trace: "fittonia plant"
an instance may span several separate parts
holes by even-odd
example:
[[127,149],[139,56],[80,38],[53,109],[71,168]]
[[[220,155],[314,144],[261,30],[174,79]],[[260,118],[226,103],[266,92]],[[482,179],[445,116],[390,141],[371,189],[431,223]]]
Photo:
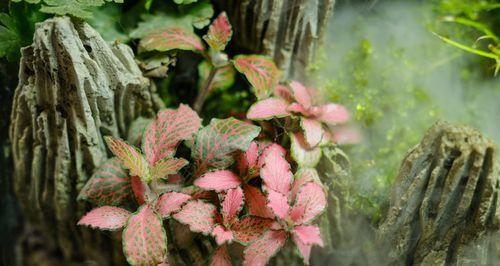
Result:
[[[219,246],[211,257],[211,265],[232,265],[228,245],[245,245],[243,255],[244,265],[265,265],[283,246],[288,238],[294,242],[305,263],[308,264],[312,245],[323,245],[319,229],[313,222],[326,207],[326,198],[323,186],[314,168],[321,155],[320,145],[332,142],[330,125],[346,122],[349,117],[344,107],[334,104],[314,105],[310,94],[312,90],[295,81],[279,86],[280,72],[270,58],[258,55],[238,55],[231,61],[223,51],[233,34],[226,14],[222,13],[212,24],[203,38],[210,48],[208,52],[199,36],[180,28],[172,28],[152,33],[141,41],[141,49],[166,51],[177,49],[192,50],[203,55],[211,68],[195,105],[200,110],[207,93],[228,78],[228,69],[235,69],[244,75],[252,86],[259,101],[248,111],[247,119],[266,120],[274,118],[263,132],[259,126],[233,118],[211,120],[207,126],[202,126],[202,121],[194,110],[182,104],[176,109],[165,109],[144,129],[141,150],[118,138],[106,137],[106,143],[115,156],[102,164],[80,192],[79,198],[100,206],[87,213],[77,224],[103,230],[122,230],[123,252],[131,265],[155,265],[168,263],[166,219],[174,219],[196,232],[212,237]],[[181,158],[176,149],[183,141],[192,153]],[[269,126],[288,133],[271,136]],[[297,169],[293,176],[288,152],[294,161],[292,165]],[[283,147],[274,142],[291,144]],[[132,211],[131,206],[138,206]]]

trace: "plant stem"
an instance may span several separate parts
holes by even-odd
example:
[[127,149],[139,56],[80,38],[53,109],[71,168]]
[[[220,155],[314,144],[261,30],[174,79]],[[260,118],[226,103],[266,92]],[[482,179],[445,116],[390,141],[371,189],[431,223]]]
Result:
[[195,111],[199,113],[201,110],[206,99],[211,86],[211,84],[214,78],[217,71],[217,68],[213,67],[210,72],[208,77],[203,87],[199,93],[198,94],[193,107]]

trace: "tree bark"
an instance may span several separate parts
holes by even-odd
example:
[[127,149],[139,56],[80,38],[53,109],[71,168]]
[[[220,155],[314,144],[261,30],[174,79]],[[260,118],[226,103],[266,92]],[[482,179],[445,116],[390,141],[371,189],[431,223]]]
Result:
[[237,50],[243,50],[265,54],[273,58],[279,68],[284,71],[283,79],[304,79],[308,65],[313,62],[317,49],[321,44],[326,27],[333,10],[335,0],[216,0],[219,10],[227,12],[234,29],[233,39],[237,46]]
[[54,239],[66,259],[72,260],[93,260],[101,265],[122,261],[121,249],[112,248],[120,242],[109,240],[118,236],[101,234],[75,225],[78,220],[90,207],[76,200],[78,193],[93,172],[108,156],[102,136],[126,137],[128,128],[134,119],[140,116],[153,116],[162,105],[156,97],[149,80],[144,77],[135,62],[132,50],[124,44],[108,44],[87,23],[73,22],[68,17],[57,17],[38,24],[32,45],[23,49],[20,66],[19,83],[14,96],[10,129],[14,166],[14,189],[23,210],[29,221],[47,235],[48,240]]

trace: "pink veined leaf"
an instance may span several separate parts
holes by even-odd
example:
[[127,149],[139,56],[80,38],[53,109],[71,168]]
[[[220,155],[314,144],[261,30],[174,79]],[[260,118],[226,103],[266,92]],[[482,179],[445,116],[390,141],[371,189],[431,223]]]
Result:
[[244,185],[244,193],[249,214],[255,216],[266,218],[274,218],[274,214],[272,212],[267,206],[267,201],[264,195],[260,191],[259,189],[250,185]]
[[183,193],[173,192],[167,192],[160,196],[156,204],[156,208],[158,213],[162,218],[166,218],[167,217],[172,213],[177,211],[181,209],[181,208],[187,201],[191,199],[191,196]]
[[[258,142],[254,141],[252,141],[247,151],[239,153],[238,155],[237,162],[237,167],[240,174],[241,175],[247,175],[249,170],[256,167],[259,155],[259,146]],[[260,173],[254,173],[257,175]]]
[[211,120],[210,124],[199,131],[195,139],[195,144],[192,150],[192,156],[195,160],[199,169],[208,168],[210,167],[219,169],[227,167],[232,164],[234,160],[233,157],[234,153],[239,150],[243,151],[247,150],[252,140],[257,137],[260,131],[260,128],[251,124],[232,118],[222,119],[214,119]]
[[243,206],[243,190],[238,185],[238,187],[228,190],[223,201],[221,205],[222,207],[222,214],[225,225],[231,224],[237,220],[239,212],[240,212]]
[[317,184],[322,185],[322,183],[317,172],[315,168],[301,168],[295,173],[294,178],[294,182],[291,191],[291,200],[295,202],[296,196],[302,186],[310,182],[314,182]]
[[150,205],[144,205],[139,208],[139,210],[130,217],[122,235],[122,243],[125,256],[129,264],[134,265],[157,265],[163,263],[167,253],[167,239],[165,231],[164,231],[161,218],[155,213]]
[[162,29],[154,31],[147,35],[140,41],[139,48],[140,51],[151,51],[155,50],[161,52],[173,50],[188,50],[196,52],[201,52],[205,50],[205,49],[201,40],[195,33],[186,29],[182,27],[172,27],[170,28]]
[[301,120],[301,126],[304,132],[305,139],[308,146],[311,147],[316,147],[321,141],[323,137],[324,132],[321,123],[313,119],[310,119],[302,117]]
[[258,98],[263,98],[267,97],[272,89],[277,85],[281,75],[281,73],[271,58],[265,56],[255,55],[240,55],[235,57],[233,63],[235,67],[240,73],[244,74],[247,79],[253,87]]
[[114,206],[119,205],[132,195],[132,191],[130,181],[131,179],[127,171],[122,165],[120,159],[114,157],[104,162],[94,173],[79,193],[78,199],[86,200],[97,205],[112,205]]
[[315,113],[316,119],[322,122],[333,125],[346,122],[348,121],[350,116],[348,111],[344,106],[336,104],[330,103],[331,104],[327,104],[317,107]]
[[308,90],[304,85],[299,82],[295,81],[291,81],[289,85],[290,88],[293,93],[293,96],[298,103],[302,105],[305,109],[309,109],[310,108],[312,104],[310,94]]
[[226,13],[222,12],[212,23],[209,27],[207,34],[203,38],[211,48],[217,51],[221,51],[225,49],[226,46],[230,40],[232,36],[232,28]]
[[278,84],[274,89],[273,95],[274,93],[274,95],[279,97],[290,103],[294,101],[293,96],[288,87],[280,84]]
[[234,224],[231,228],[235,239],[240,243],[245,245],[250,243],[254,241],[262,235],[266,230],[270,229],[273,220],[260,217],[248,216],[243,218],[239,221]]
[[212,234],[215,238],[216,242],[219,246],[224,244],[225,243],[231,243],[233,240],[234,239],[233,234],[230,230],[226,230],[223,226],[219,225],[217,225],[212,232]]
[[261,237],[245,248],[244,253],[244,266],[262,266],[266,265],[271,258],[283,247],[286,241],[287,237],[287,233],[282,230],[277,231],[273,230],[268,230],[268,231],[261,236]]
[[303,133],[298,132],[289,134],[291,141],[291,146],[290,148],[292,157],[299,166],[300,167],[315,167],[319,162],[321,158],[322,153],[321,148],[317,146],[313,148],[309,148],[305,141]]
[[184,207],[177,213],[173,214],[173,218],[180,222],[184,224],[189,225],[191,231],[196,232],[200,232],[206,234],[210,234],[212,231],[215,225],[216,207],[210,203],[206,203],[200,200],[190,201],[184,205]]
[[237,187],[241,184],[241,180],[236,174],[231,171],[227,170],[217,170],[208,172],[194,181],[194,185],[206,190],[214,190],[218,192],[230,189]]
[[298,192],[296,198],[295,202],[290,212],[290,216],[297,226],[298,225],[305,224],[310,222],[320,214],[324,211],[327,203],[325,194],[321,186],[313,182],[309,182],[301,187]]
[[151,173],[152,179],[165,178],[172,174],[176,174],[179,170],[188,164],[188,161],[182,158],[167,158],[160,161],[156,162],[154,166],[151,170]]
[[227,250],[227,246],[225,245],[223,246],[218,247],[212,256],[211,263],[210,265],[213,266],[232,266],[231,259]]
[[273,190],[269,190],[267,193],[267,200],[268,198],[267,206],[271,209],[275,216],[282,220],[283,220],[287,217],[290,207],[288,202],[288,198],[284,195],[280,193]]
[[85,225],[90,227],[99,229],[104,230],[115,230],[120,229],[125,226],[127,220],[131,214],[130,212],[124,209],[118,207],[108,206],[104,206],[92,210],[89,212],[79,220],[78,225]]
[[309,115],[309,110],[305,109],[304,106],[298,103],[292,103],[287,107],[287,111],[291,113],[300,114],[305,116]]
[[284,158],[288,152],[281,146],[277,144],[273,143],[272,143],[263,148],[262,147],[262,151],[260,157],[259,157],[257,165],[259,169],[263,167],[264,163],[268,153],[273,149],[281,153]]
[[265,186],[265,190],[273,190],[287,197],[290,190],[292,179],[292,174],[290,170],[290,164],[286,160],[283,154],[280,149],[275,146],[272,148],[268,148],[264,160],[264,165],[261,170],[261,177],[263,181]]
[[300,256],[304,259],[303,260],[304,265],[309,265],[310,255],[312,247],[312,245],[303,243],[300,238],[299,238],[294,234],[292,232],[292,240],[295,244],[296,246],[299,251]]
[[279,118],[288,116],[291,114],[287,110],[288,104],[286,101],[277,97],[272,97],[257,102],[250,107],[247,113],[247,118],[253,120],[268,120],[274,117],[278,117]]
[[130,170],[130,175],[134,176],[138,176],[145,180],[149,180],[150,176],[149,166],[146,160],[142,154],[134,147],[129,145],[122,140],[113,138],[108,135],[105,139],[109,148],[121,161],[126,168]]
[[144,184],[142,180],[137,176],[133,176],[132,178],[131,176],[131,185],[133,193],[137,203],[140,205],[142,205],[145,203],[146,199],[146,191],[147,189]]
[[167,157],[172,156],[176,148],[180,141],[192,138],[193,134],[196,133],[201,126],[201,120],[195,111],[193,111],[188,105],[181,104],[178,109],[167,109],[159,112],[157,117],[146,129],[142,148],[152,168],[155,164],[155,163],[162,160]]
[[[234,84],[236,72],[233,66],[231,64],[218,68],[214,77],[210,85],[210,91],[218,90],[222,90],[226,89],[230,87]],[[198,85],[200,89],[204,86],[207,79],[212,68],[212,67],[207,61],[203,61],[198,65],[199,81]]]
[[298,238],[303,243],[307,245],[311,245],[315,244],[320,246],[323,247],[323,241],[322,241],[319,227],[314,225],[302,225],[300,226],[295,226],[292,232],[292,234]]

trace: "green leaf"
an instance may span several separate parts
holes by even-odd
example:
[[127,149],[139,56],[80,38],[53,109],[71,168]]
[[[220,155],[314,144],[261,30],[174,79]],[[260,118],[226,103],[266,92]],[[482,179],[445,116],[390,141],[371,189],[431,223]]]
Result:
[[162,12],[158,12],[154,14],[145,14],[141,15],[141,22],[139,22],[136,28],[130,32],[129,36],[132,38],[142,38],[154,31],[160,29],[168,28],[173,26],[187,28],[185,29],[191,30],[195,28],[201,29],[210,23],[210,19],[214,13],[212,5],[206,2],[201,2],[181,8],[181,12],[172,8]]
[[194,3],[198,1],[196,0],[175,0],[173,1],[177,4],[182,4],[184,5]]
[[0,25],[0,57],[9,56],[7,57],[12,58],[11,56],[18,54],[21,46],[21,37],[13,19],[9,15],[4,13],[0,13],[0,23],[4,25]]
[[[113,0],[44,0],[40,11],[46,13],[60,15],[68,15],[80,18],[90,18],[92,15],[92,8],[98,7],[104,5],[105,1],[110,2]],[[123,3],[123,0],[115,0],[112,2],[119,3]]]
[[477,49],[468,46],[452,40],[448,38],[441,36],[436,33],[434,33],[435,35],[445,42],[456,47],[471,53],[485,57],[491,58],[497,60],[499,59],[499,56],[492,53],[487,52]]
[[95,29],[100,33],[104,40],[109,41],[113,41],[117,40],[121,42],[127,42],[129,39],[129,35],[125,34],[121,25],[120,20],[122,13],[121,8],[117,5],[106,5],[101,8],[99,8],[93,11],[93,15],[88,19],[86,21]]

